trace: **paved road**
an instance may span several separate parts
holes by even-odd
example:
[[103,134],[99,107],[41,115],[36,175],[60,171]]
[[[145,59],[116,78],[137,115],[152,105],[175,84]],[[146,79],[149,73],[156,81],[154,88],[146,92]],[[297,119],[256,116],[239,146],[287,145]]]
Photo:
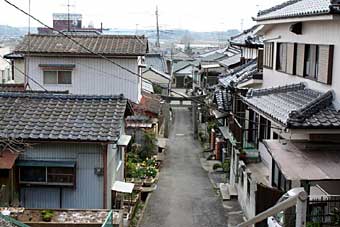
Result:
[[227,215],[220,200],[214,190],[208,178],[207,174],[200,165],[199,156],[201,149],[198,143],[192,139],[190,113],[188,110],[175,109],[175,121],[170,134],[169,149],[161,172],[157,190],[152,194],[142,222],[142,227],[223,227],[227,227]]

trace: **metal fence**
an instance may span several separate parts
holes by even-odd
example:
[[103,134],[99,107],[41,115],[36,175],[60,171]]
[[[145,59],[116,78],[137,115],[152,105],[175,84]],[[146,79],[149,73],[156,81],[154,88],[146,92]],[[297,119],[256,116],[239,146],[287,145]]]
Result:
[[30,226],[20,222],[8,216],[2,215],[0,212],[0,219],[5,220],[3,221],[7,221],[6,222],[18,227],[30,227]]
[[314,225],[310,225],[313,226],[326,226],[324,225],[331,226],[340,226],[340,196],[330,196],[326,197],[323,197],[315,199],[311,199],[311,197],[308,201],[308,205],[307,222]]
[[113,227],[113,211],[111,210],[108,214],[102,226],[103,227]]

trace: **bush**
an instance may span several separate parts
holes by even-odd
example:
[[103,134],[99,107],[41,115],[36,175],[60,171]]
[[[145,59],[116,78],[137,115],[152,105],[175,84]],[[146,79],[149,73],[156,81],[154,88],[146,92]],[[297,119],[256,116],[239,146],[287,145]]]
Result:
[[52,219],[54,215],[54,212],[51,210],[43,210],[42,212],[41,210],[42,220],[46,222],[50,222]]
[[223,171],[227,173],[229,173],[230,169],[230,160],[225,160],[222,164]]
[[218,163],[215,163],[213,166],[213,170],[215,170],[223,167],[222,166],[222,165]]

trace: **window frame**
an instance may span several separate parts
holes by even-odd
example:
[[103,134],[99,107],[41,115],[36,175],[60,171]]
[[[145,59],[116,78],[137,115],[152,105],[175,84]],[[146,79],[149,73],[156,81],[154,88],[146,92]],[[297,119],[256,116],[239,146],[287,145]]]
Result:
[[[73,70],[67,69],[43,69],[43,84],[46,85],[59,85],[68,86],[72,85],[73,79]],[[45,83],[45,72],[56,72],[56,77],[57,83]],[[70,83],[59,83],[59,72],[70,72]]]
[[[54,167],[42,166],[32,166],[30,167],[27,166],[23,167],[18,167],[19,169],[19,184],[29,185],[40,186],[47,186],[66,187],[71,187],[75,188],[76,186],[76,167],[58,167],[52,166]],[[32,169],[37,168],[43,168],[45,171],[44,177],[44,181],[27,181],[22,179],[22,170],[26,168],[32,170]],[[50,181],[48,177],[52,175],[53,176],[67,176],[72,177],[72,181],[66,182],[62,182]],[[63,170],[67,169],[72,170],[72,174],[68,173],[65,174],[61,173],[50,173],[48,169],[52,169],[55,168]]]
[[[320,50],[319,52],[320,45],[316,44],[305,44],[305,50],[304,69],[304,74],[303,76],[304,78],[319,82],[318,80],[319,76],[319,58]],[[311,63],[308,65],[313,65],[315,62],[314,75],[310,75],[311,68],[308,69],[310,70],[307,70],[307,61],[311,56],[312,58],[311,53],[312,47],[315,47],[315,54],[314,59],[310,59]],[[308,72],[306,71],[310,71]]]
[[263,68],[272,69],[274,69],[274,42],[266,42],[264,45],[263,62]]

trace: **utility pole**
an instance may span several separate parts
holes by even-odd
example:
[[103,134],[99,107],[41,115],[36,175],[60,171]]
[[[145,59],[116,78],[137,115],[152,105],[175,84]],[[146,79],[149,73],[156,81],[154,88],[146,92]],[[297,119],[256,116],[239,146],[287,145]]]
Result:
[[198,138],[198,119],[197,115],[198,117],[197,111],[198,113],[198,106],[196,102],[197,101],[191,101],[192,103],[192,113],[193,129],[193,136],[196,141]]
[[70,31],[70,4],[69,0],[68,1],[67,5],[68,13],[68,31]]
[[158,6],[156,6],[156,13],[155,11],[156,19],[156,29],[157,33],[156,36],[157,34],[156,46],[159,50],[160,47],[160,38],[159,23],[159,18],[158,20],[159,15],[158,10]]

